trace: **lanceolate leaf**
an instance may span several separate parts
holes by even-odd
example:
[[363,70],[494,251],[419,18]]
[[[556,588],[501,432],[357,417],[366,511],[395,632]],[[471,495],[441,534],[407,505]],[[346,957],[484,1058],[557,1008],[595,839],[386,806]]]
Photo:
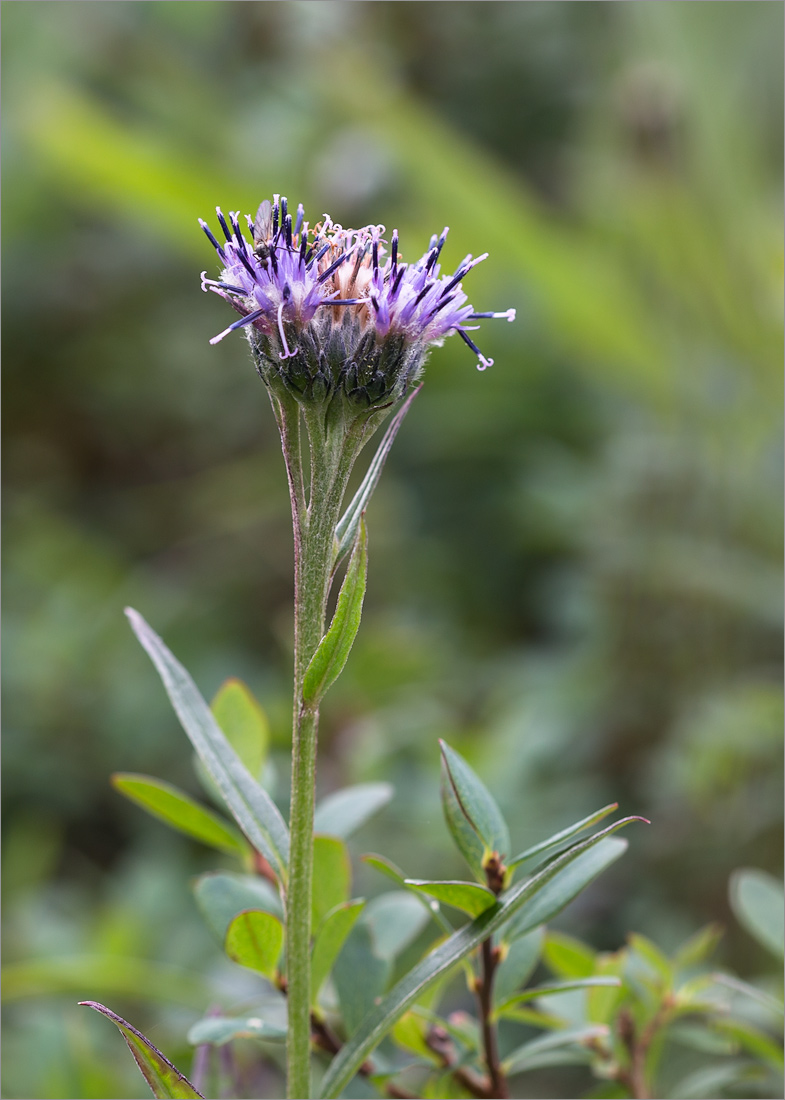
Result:
[[503,1016],[510,1010],[524,1003],[557,994],[590,988],[601,987],[620,988],[622,983],[620,978],[609,976],[599,976],[589,978],[563,982],[547,983],[539,986],[531,987],[512,997],[499,1006],[495,1011],[496,1016]]
[[327,914],[317,932],[312,952],[311,972],[312,1003],[316,1003],[320,989],[330,972],[346,939],[365,905],[365,900],[357,900],[340,905]]
[[161,780],[137,774],[117,773],[111,777],[112,784],[118,791],[153,815],[179,831],[219,850],[241,856],[249,849],[240,833],[214,813],[196,802],[189,796],[175,787]]
[[93,1001],[85,1001],[80,1004],[94,1009],[108,1018],[117,1026],[124,1038],[142,1074],[156,1098],[173,1098],[173,1100],[202,1100],[201,1095],[164,1055],[139,1031],[105,1006]]
[[334,566],[338,564],[354,543],[360,519],[380,478],[383,467],[398,431],[411,404],[421,387],[417,387],[407,398],[401,407],[391,420],[372,460],[364,479],[336,528],[335,537]]
[[[607,1037],[609,1030],[605,1025],[596,1025],[590,1027],[559,1032],[539,1037],[524,1044],[515,1050],[502,1064],[503,1072],[510,1075],[547,1064],[542,1056],[563,1047],[568,1047],[576,1045],[583,1046],[590,1040]],[[585,1050],[587,1061],[589,1057],[589,1051]]]
[[546,921],[558,912],[598,874],[626,850],[626,843],[616,838],[608,839],[613,832],[638,818],[624,818],[579,844],[559,857],[535,877],[513,887],[492,906],[473,921],[453,934],[403,977],[383,1000],[363,1020],[356,1032],[335,1058],[322,1084],[322,1097],[328,1100],[338,1096],[360,1066],[396,1021],[430,984],[453,967],[520,910],[525,911],[524,923],[533,927]]
[[275,974],[284,941],[284,929],[280,920],[268,912],[261,910],[245,910],[234,917],[227,930],[224,947],[227,955],[234,961],[243,966],[257,971],[272,979]]
[[344,668],[359,628],[366,585],[367,565],[367,533],[365,523],[361,520],[343,583],[340,590],[332,623],[320,643],[305,673],[302,691],[303,701],[306,706],[315,706],[338,677]]
[[509,854],[509,835],[506,824],[493,797],[464,759],[444,742],[440,741],[442,757],[442,804],[447,824],[459,849],[480,881],[485,882],[485,858],[495,851],[504,857]]
[[314,832],[334,836],[345,839],[351,835],[372,816],[390,801],[394,792],[391,784],[380,782],[354,785],[334,792],[323,799],[316,808],[314,822]]
[[515,870],[530,874],[540,866],[546,859],[562,850],[571,843],[576,836],[596,824],[618,808],[618,803],[613,803],[602,808],[591,815],[555,834],[549,838],[526,850],[509,861],[507,865],[510,871]]
[[477,916],[495,903],[496,897],[490,890],[476,883],[454,881],[434,882],[415,880],[406,880],[406,885],[454,908],[459,909],[473,917]]
[[221,686],[211,704],[211,710],[217,722],[235,751],[254,779],[258,779],[267,751],[269,739],[269,728],[266,715],[246,684],[236,678],[229,678]]
[[283,1042],[286,1038],[286,1029],[268,1021],[257,1015],[237,1017],[208,1016],[197,1022],[188,1032],[188,1040],[192,1045],[207,1044],[222,1045],[237,1038],[253,1038],[271,1042]]
[[351,887],[351,865],[348,851],[344,843],[336,837],[328,836],[315,836],[313,846],[312,927],[318,928],[326,914],[336,906],[348,900]]
[[253,779],[219,727],[209,708],[186,671],[142,617],[129,607],[126,612],[134,632],[156,667],[182,725],[207,770],[242,830],[254,846],[263,853],[281,880],[286,881],[289,844],[288,830],[282,816],[264,789]]

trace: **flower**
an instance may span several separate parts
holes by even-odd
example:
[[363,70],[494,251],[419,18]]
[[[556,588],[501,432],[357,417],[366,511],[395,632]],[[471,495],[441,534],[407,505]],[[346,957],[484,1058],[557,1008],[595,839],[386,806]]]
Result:
[[345,230],[326,215],[311,233],[301,204],[293,220],[286,199],[277,197],[260,205],[255,221],[246,215],[248,238],[237,213],[231,212],[227,221],[219,207],[216,213],[225,240],[220,243],[203,220],[199,222],[224,266],[217,281],[202,273],[202,289],[220,294],[242,316],[210,341],[214,344],[236,329],[245,328],[259,373],[269,387],[282,385],[300,401],[325,400],[338,391],[353,405],[377,409],[402,397],[420,374],[430,347],[456,331],[477,357],[479,370],[492,365],[467,333],[478,327],[467,322],[488,318],[515,319],[515,311],[475,313],[462,288],[462,279],[488,255],[466,256],[452,275],[442,275],[438,261],[449,230],[432,239],[427,252],[415,263],[402,262],[397,231],[392,232],[388,256],[383,226],[367,226],[358,230]]

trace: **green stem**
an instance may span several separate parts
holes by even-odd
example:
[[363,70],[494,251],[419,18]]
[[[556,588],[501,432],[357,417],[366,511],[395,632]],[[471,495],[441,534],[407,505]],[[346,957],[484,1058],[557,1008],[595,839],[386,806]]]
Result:
[[310,1095],[310,958],[313,839],[317,742],[319,707],[306,707],[302,701],[302,684],[306,669],[325,631],[327,605],[333,565],[335,531],[348,478],[366,432],[357,426],[341,423],[331,426],[325,422],[324,409],[316,408],[303,411],[310,444],[310,493],[307,509],[302,491],[302,465],[299,442],[299,408],[279,402],[276,410],[283,443],[292,500],[295,554],[295,646],[289,876],[286,909],[287,977],[288,994],[287,1093],[290,1100],[306,1100]]

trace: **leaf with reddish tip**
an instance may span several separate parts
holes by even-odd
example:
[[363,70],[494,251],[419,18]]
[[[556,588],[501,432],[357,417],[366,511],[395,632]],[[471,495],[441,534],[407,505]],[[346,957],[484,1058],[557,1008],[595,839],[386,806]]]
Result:
[[124,1038],[142,1074],[150,1087],[154,1097],[172,1100],[203,1100],[202,1096],[187,1079],[143,1034],[111,1010],[97,1002],[86,1001],[79,1004],[92,1008],[104,1015],[117,1026]]

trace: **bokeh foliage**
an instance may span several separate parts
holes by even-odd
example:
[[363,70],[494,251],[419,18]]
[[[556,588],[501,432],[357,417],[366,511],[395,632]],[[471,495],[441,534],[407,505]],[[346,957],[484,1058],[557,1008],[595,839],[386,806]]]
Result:
[[[438,736],[456,746],[494,789],[520,849],[611,799],[655,824],[561,922],[596,948],[615,950],[633,928],[671,950],[701,923],[729,921],[724,961],[747,976],[769,964],[731,920],[727,879],[738,866],[781,866],[781,583],[782,7],[762,2],[644,3],[49,2],[3,4],[5,465],[5,961],[25,964],[6,985],[4,1096],[135,1096],[138,1086],[100,1022],[74,1007],[78,997],[109,997],[176,1043],[214,995],[249,987],[221,963],[189,896],[188,878],[214,864],[198,846],[168,835],[109,788],[111,771],[143,771],[195,791],[190,755],[120,611],[138,606],[184,660],[208,698],[228,675],[242,676],[267,706],[281,792],[286,791],[292,542],[280,448],[265,396],[240,338],[208,346],[227,319],[219,301],[199,296],[198,271],[214,262],[195,222],[217,204],[249,211],[275,190],[348,224],[381,220],[400,229],[405,258],[450,224],[447,262],[488,249],[493,259],[471,275],[476,308],[519,308],[516,325],[486,326],[482,347],[497,363],[481,377],[457,340],[436,353],[369,512],[370,566],[366,617],[345,674],[324,708],[321,779],[325,791],[358,781],[391,780],[397,796],[353,850],[381,850],[419,876],[446,873],[451,854],[438,814]],[[208,970],[206,981],[176,981],[166,967]]]

